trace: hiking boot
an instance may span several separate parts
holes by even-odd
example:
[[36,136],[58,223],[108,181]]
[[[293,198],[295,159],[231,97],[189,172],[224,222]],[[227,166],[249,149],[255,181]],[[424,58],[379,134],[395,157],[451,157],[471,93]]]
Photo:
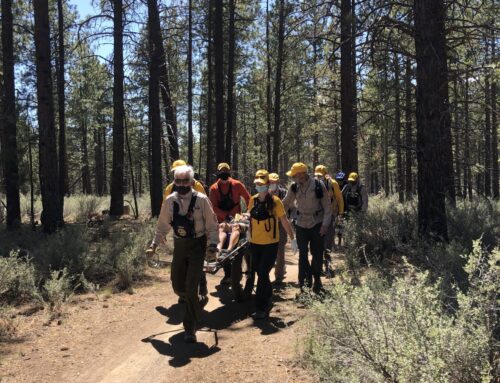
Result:
[[195,331],[186,331],[184,337],[184,342],[187,343],[196,343],[197,341],[197,340],[196,336]]
[[257,310],[255,314],[254,313],[254,318],[255,320],[259,320],[267,318],[269,314],[268,312],[260,310]]
[[209,299],[207,295],[201,295],[200,298],[200,303],[202,310],[208,303]]
[[223,277],[220,283],[222,285],[230,285],[231,283],[231,278],[229,277]]

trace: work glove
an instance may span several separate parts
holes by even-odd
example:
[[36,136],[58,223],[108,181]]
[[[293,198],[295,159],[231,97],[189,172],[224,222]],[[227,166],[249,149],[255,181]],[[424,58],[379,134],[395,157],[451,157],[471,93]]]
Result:
[[291,248],[294,255],[297,253],[298,249],[297,239],[296,241],[295,237],[291,242]]
[[214,245],[209,245],[206,250],[205,259],[208,262],[212,262],[216,260],[217,250],[216,246]]

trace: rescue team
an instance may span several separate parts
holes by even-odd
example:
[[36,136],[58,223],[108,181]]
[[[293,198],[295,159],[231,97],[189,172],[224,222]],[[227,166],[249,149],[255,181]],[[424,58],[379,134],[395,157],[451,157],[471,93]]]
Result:
[[[323,294],[321,275],[328,275],[336,227],[340,228],[344,215],[367,211],[368,195],[357,173],[353,172],[347,176],[342,171],[332,177],[323,165],[316,166],[313,176],[309,174],[307,165],[295,162],[286,175],[293,181],[288,188],[282,186],[279,175],[262,169],[257,171],[253,183],[258,194],[251,196],[241,181],[231,177],[230,164],[220,163],[217,168],[217,180],[209,189],[198,180],[192,167],[182,160],[177,160],[172,165],[173,182],[165,188],[163,202],[157,224],[155,236],[147,252],[151,254],[164,242],[169,231],[173,231],[174,245],[171,273],[172,288],[186,308],[183,323],[185,331],[184,340],[188,343],[196,343],[196,334],[204,307],[208,301],[207,283],[203,267],[205,259],[214,259],[220,253],[234,248],[245,225],[241,224],[243,216],[249,223],[249,247],[252,271],[258,277],[257,281],[254,319],[259,320],[268,317],[272,304],[273,287],[269,274],[275,268],[275,286],[281,285],[286,275],[285,254],[285,244],[290,238],[292,251],[299,252],[298,280],[301,291],[311,288],[315,294]],[[221,284],[230,284],[230,266],[224,268],[224,274]],[[242,201],[249,213],[242,214]],[[309,252],[312,256],[309,262]]]

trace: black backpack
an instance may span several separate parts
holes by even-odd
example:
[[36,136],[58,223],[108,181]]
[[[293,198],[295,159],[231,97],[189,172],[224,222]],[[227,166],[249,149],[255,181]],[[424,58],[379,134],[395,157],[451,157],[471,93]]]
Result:
[[180,208],[178,203],[174,201],[173,212],[173,218],[171,224],[173,228],[174,232],[177,237],[186,238],[193,238],[195,235],[194,218],[193,213],[197,197],[193,192],[193,194],[186,215],[179,214]]
[[[318,199],[322,199],[323,197],[323,189],[321,185],[321,181],[315,179],[315,192],[316,196]],[[298,186],[296,182],[293,182],[291,186],[291,188],[292,192],[296,194],[298,190]]]
[[277,225],[276,218],[273,213],[274,203],[272,195],[268,194],[263,202],[259,200],[258,196],[253,197],[253,207],[250,212],[251,217],[257,221],[259,225],[261,221],[268,221],[264,223],[266,232],[271,232],[271,220],[273,220],[273,238],[276,238],[276,229]]
[[222,191],[220,187],[220,184],[218,184],[218,190],[220,195],[220,199],[218,207],[222,210],[225,211],[231,211],[236,205],[236,204],[232,198],[232,185],[233,184],[229,183],[229,188],[227,193],[226,194],[222,193]]

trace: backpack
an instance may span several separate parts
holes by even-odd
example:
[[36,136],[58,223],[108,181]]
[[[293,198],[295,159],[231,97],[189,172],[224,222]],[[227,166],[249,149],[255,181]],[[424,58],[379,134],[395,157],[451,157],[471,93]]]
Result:
[[[321,185],[321,181],[314,179],[315,183],[315,190],[316,198],[321,199],[323,198],[323,189]],[[293,182],[291,186],[291,188],[292,192],[296,194],[298,190],[298,186],[296,182]]]
[[273,215],[274,203],[272,195],[268,194],[263,202],[259,200],[258,196],[252,197],[253,201],[253,207],[250,212],[251,217],[259,222],[264,221],[268,221],[264,223],[266,232],[271,232],[271,220],[275,221],[274,222],[273,229],[273,238],[276,238],[276,228],[277,226],[276,217]]
[[231,211],[236,205],[236,204],[232,198],[232,183],[229,183],[229,188],[227,193],[226,194],[222,193],[222,191],[219,183],[218,186],[218,190],[220,195],[220,199],[218,207],[222,210],[225,211]]
[[357,191],[346,190],[345,197],[345,205],[347,210],[351,209],[356,211],[360,211],[362,207],[362,199],[361,190],[362,186],[360,186]]
[[193,213],[197,197],[194,192],[193,194],[186,215],[179,214],[180,208],[178,202],[174,201],[173,212],[173,218],[171,224],[173,228],[174,232],[177,237],[186,238],[193,238],[195,235],[194,220]]

